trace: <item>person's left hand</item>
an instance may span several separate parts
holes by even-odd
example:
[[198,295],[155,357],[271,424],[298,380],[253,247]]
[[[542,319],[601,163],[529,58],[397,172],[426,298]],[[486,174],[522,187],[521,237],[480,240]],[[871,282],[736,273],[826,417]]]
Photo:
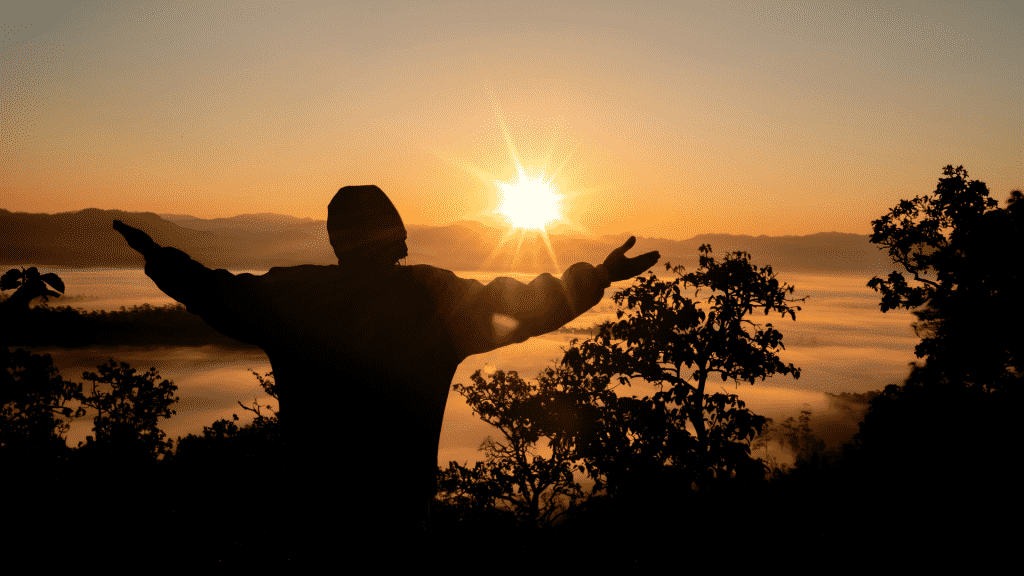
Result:
[[147,258],[155,254],[161,247],[156,243],[152,239],[149,235],[136,228],[129,226],[118,220],[113,220],[113,228],[123,235],[129,246],[140,253]]
[[626,257],[625,253],[635,245],[636,237],[632,236],[621,246],[610,253],[602,264],[608,272],[611,282],[629,279],[642,273],[654,265],[660,258],[659,252],[655,251],[649,252],[633,258]]

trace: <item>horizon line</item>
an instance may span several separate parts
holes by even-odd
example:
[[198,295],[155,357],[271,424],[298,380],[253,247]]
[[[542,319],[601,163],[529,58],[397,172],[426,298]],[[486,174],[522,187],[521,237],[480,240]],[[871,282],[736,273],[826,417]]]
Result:
[[[56,212],[35,212],[15,211],[0,207],[0,211],[17,214],[53,216],[63,214],[74,214],[86,211],[113,212],[122,212],[128,214],[151,214],[165,220],[169,217],[207,221],[214,220],[227,220],[249,216],[272,216],[288,218],[312,223],[319,222],[326,223],[326,219],[315,218],[307,216],[303,217],[273,212],[244,213],[231,216],[223,216],[204,218],[189,214],[161,213],[145,210],[128,210],[116,208],[102,208],[92,207]],[[588,236],[597,239],[609,236],[619,236],[625,234],[635,235],[638,239],[665,240],[677,242],[691,240],[700,236],[717,235],[758,238],[775,238],[802,237],[829,234],[859,236],[870,236],[870,233],[859,234],[854,232],[822,231],[800,234],[783,234],[777,235],[723,232],[701,232],[689,237],[676,240],[662,236],[647,236],[628,232],[594,233],[588,234],[584,232],[573,231],[565,232],[555,231],[556,226],[545,230],[548,234],[559,236]],[[406,227],[441,228],[466,223],[478,224],[487,228],[501,229],[481,220],[464,218],[444,224],[405,223]]]

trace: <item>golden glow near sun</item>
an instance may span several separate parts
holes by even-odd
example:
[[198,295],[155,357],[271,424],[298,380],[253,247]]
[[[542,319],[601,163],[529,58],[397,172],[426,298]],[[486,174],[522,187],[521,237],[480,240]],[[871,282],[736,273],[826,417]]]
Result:
[[492,181],[500,192],[500,202],[496,212],[505,218],[514,229],[533,230],[544,230],[547,224],[561,220],[561,196],[549,178],[547,181],[544,174],[530,174],[516,161],[516,175],[513,181],[507,182],[496,180]]
[[561,173],[572,156],[572,152],[553,170],[548,169],[552,157],[554,141],[552,137],[549,151],[535,164],[522,161],[504,118],[492,94],[489,92],[502,133],[508,154],[508,168],[514,167],[514,173],[509,177],[507,168],[502,171],[503,176],[488,172],[467,162],[458,162],[462,167],[475,175],[488,185],[493,185],[498,197],[494,213],[509,224],[509,230],[482,265],[486,265],[510,244],[515,242],[512,263],[513,267],[520,255],[525,238],[530,235],[541,238],[549,256],[556,269],[560,268],[546,229],[550,226],[566,222],[563,210],[563,201],[566,197],[554,183],[555,178]]

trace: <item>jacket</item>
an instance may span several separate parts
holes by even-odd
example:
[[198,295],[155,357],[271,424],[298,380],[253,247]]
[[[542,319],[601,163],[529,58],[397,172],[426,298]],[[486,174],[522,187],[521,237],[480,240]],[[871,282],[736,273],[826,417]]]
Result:
[[145,271],[159,288],[223,334],[264,349],[271,363],[279,398],[279,417],[288,451],[309,474],[322,474],[324,470],[338,470],[338,479],[321,481],[351,488],[360,482],[346,480],[344,475],[360,476],[370,471],[390,470],[387,478],[375,481],[381,491],[398,490],[422,501],[436,492],[437,452],[448,391],[458,365],[470,355],[482,353],[558,329],[599,302],[610,282],[604,267],[577,262],[558,279],[545,272],[526,284],[510,278],[496,278],[487,285],[429,265],[392,266],[378,274],[354,274],[339,266],[307,265],[271,268],[265,275],[234,274],[222,269],[210,270],[179,250],[166,246],[147,259]]

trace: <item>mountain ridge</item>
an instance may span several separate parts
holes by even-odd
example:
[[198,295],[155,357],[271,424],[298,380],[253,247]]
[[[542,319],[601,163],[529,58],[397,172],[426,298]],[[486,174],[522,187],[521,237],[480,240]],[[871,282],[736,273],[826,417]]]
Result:
[[[227,218],[205,219],[183,214],[163,214],[92,208],[53,214],[13,212],[0,208],[0,265],[31,265],[142,268],[145,263],[110,226],[115,218],[149,233],[158,244],[177,247],[208,267],[241,270],[305,264],[336,264],[336,259],[327,236],[326,221],[269,213],[245,214]],[[471,219],[440,226],[408,225],[409,264],[424,263],[453,270],[540,272],[558,273],[578,261],[597,264],[626,238],[621,235],[548,234],[557,262],[556,267],[542,238],[524,236],[518,257],[513,249],[520,242],[518,236]],[[870,243],[868,235],[834,232],[820,232],[808,235],[760,236],[713,233],[699,234],[685,240],[639,237],[631,255],[658,249],[662,256],[659,266],[667,262],[691,268],[698,263],[697,247],[709,243],[716,259],[734,251],[747,251],[756,265],[771,265],[774,270],[861,270],[875,272],[897,269],[879,247]]]

